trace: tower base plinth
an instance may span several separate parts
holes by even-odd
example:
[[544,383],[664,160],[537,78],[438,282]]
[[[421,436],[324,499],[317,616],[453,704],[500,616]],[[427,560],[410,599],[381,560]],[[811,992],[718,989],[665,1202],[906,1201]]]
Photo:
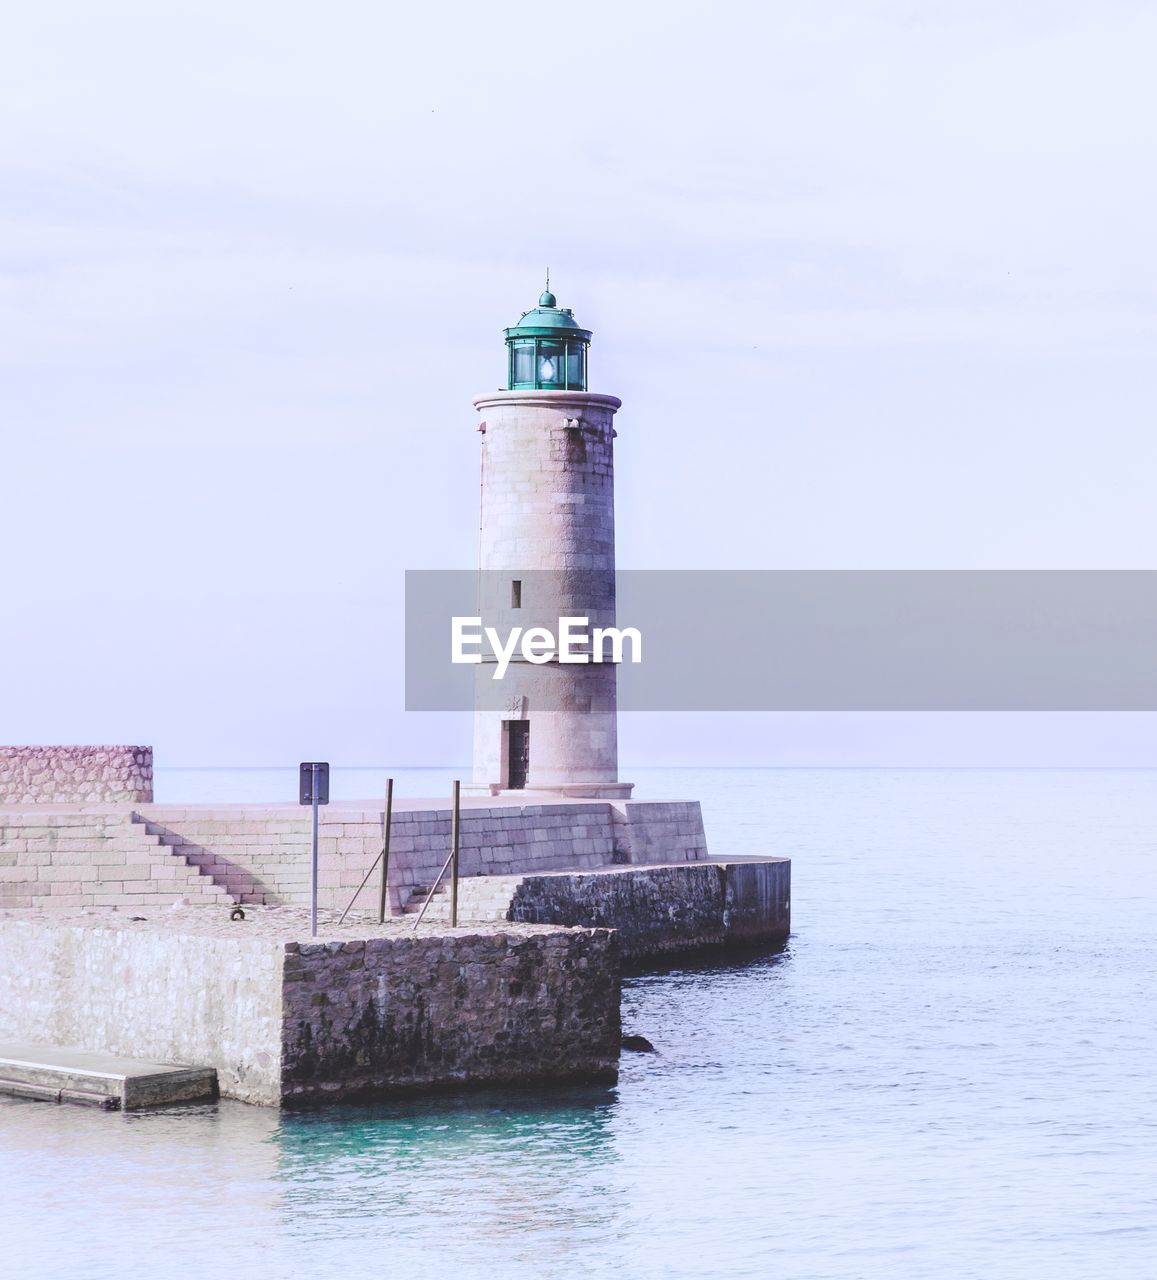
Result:
[[500,783],[462,785],[463,793],[496,797],[526,797],[528,802],[540,801],[545,797],[555,797],[575,799],[630,799],[634,787],[632,783],[611,782],[593,783],[567,783],[552,787],[542,786],[530,786],[523,788],[504,788]]

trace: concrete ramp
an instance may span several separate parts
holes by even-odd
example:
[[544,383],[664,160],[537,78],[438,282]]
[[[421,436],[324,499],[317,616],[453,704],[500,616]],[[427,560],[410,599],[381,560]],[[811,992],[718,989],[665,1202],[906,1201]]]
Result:
[[0,1042],[0,1093],[51,1102],[90,1105],[109,1110],[132,1109],[211,1099],[217,1097],[217,1076],[214,1068],[176,1066],[143,1061],[70,1047],[24,1042]]

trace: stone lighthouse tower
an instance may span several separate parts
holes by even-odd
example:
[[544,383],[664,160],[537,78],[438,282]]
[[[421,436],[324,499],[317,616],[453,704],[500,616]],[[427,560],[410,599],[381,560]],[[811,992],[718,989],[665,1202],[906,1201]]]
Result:
[[[536,306],[505,332],[508,367],[507,389],[476,399],[482,443],[479,611],[485,624],[508,636],[513,627],[540,627],[556,635],[562,618],[587,618],[590,630],[616,625],[613,465],[614,415],[621,403],[616,397],[587,391],[589,332],[580,327],[569,309],[559,307],[548,286]],[[494,793],[528,791],[603,798],[629,797],[632,785],[618,782],[616,668],[612,661],[531,661],[518,653],[499,682],[493,657],[476,667],[474,787]]]

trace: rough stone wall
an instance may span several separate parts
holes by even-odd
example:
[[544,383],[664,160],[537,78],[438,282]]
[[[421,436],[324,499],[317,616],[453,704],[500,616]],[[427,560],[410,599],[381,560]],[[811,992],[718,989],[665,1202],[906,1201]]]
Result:
[[188,937],[176,931],[60,925],[8,918],[0,921],[0,1036],[69,1045],[153,1061],[216,1067],[223,1095],[273,1106],[280,1097],[281,989],[285,945],[264,939]]
[[604,930],[558,930],[515,925],[421,934],[399,924],[368,938],[350,927],[323,941],[288,941],[279,912],[231,924],[223,914],[189,910],[137,923],[52,922],[44,918],[0,918],[0,1037],[70,1045],[150,1060],[217,1069],[222,1095],[265,1105],[298,1104],[459,1084],[616,1078],[619,1047],[620,958],[616,936]]
[[144,746],[50,746],[0,746],[0,805],[33,803],[54,804],[70,803],[147,802],[152,801],[153,763],[152,748]]
[[620,975],[617,939],[605,929],[526,934],[515,930],[490,934],[392,937],[346,942],[289,944],[285,963],[282,1101],[290,1104],[458,1083],[509,1083],[530,1080],[615,1080],[618,1064]]
[[635,869],[626,868],[606,874],[525,877],[511,899],[510,917],[518,921],[561,924],[578,921],[618,930],[623,956],[628,958],[724,943],[726,935],[723,917],[723,876],[717,864],[699,864],[688,866]]
[[790,860],[778,859],[644,868],[618,868],[604,873],[526,876],[509,887],[507,919],[527,922],[605,927],[617,930],[624,958],[637,958],[709,945],[785,941],[790,931]]
[[[550,873],[545,875],[479,876],[459,883],[458,916],[460,922],[524,921],[545,924],[614,928],[618,933],[625,958],[637,958],[704,946],[785,941],[790,931],[790,860],[751,860],[722,863],[698,863],[653,867],[618,867],[590,873]],[[431,900],[423,920],[443,923],[449,919],[449,895],[441,892]]]
[[129,808],[100,811],[55,810],[38,805],[27,810],[0,808],[0,908],[52,907],[56,908],[160,906],[182,900],[203,904],[229,904],[229,892],[135,822]]

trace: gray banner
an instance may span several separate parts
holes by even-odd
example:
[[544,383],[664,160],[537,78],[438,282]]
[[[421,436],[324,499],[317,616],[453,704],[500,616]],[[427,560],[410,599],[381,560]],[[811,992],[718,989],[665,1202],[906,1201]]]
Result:
[[[624,656],[642,658],[618,664],[618,705],[621,710],[702,711],[1157,710],[1157,571],[620,571],[617,576],[617,627],[637,630],[641,643],[624,645]],[[581,581],[546,572],[413,571],[406,574],[406,705],[409,710],[469,710],[477,704],[498,709],[528,674],[516,628],[543,627],[558,639],[557,602],[578,613],[588,586]],[[452,663],[453,618],[481,618],[481,625],[459,626],[465,635],[491,625],[500,647],[510,652],[508,665],[484,637],[462,650],[482,655],[481,664]],[[537,668],[536,688],[548,688],[555,659]],[[605,608],[590,610],[591,628],[610,624]],[[546,649],[539,635],[531,653]]]

